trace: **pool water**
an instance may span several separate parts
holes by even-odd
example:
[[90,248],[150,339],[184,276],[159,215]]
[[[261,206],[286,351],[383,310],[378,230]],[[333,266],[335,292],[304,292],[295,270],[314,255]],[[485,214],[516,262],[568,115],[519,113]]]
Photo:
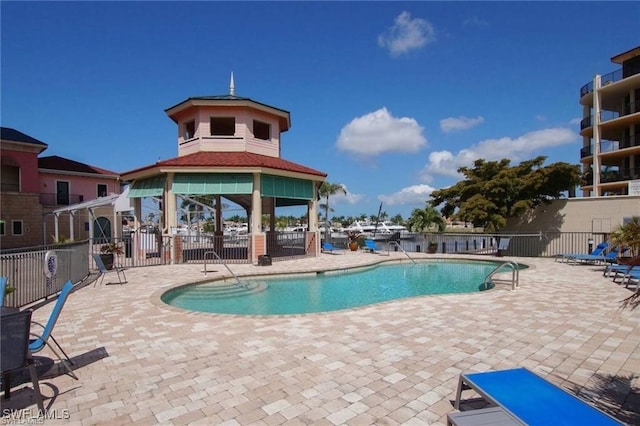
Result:
[[425,295],[478,292],[485,289],[484,279],[499,263],[491,262],[452,260],[416,263],[382,264],[374,267],[290,276],[263,278],[242,278],[241,282],[264,290],[251,292],[246,291],[241,295],[231,296],[226,293],[219,293],[221,282],[216,282],[178,287],[163,294],[162,299],[165,303],[188,310],[215,313],[250,315],[271,315],[300,314],[343,310],[398,299]]

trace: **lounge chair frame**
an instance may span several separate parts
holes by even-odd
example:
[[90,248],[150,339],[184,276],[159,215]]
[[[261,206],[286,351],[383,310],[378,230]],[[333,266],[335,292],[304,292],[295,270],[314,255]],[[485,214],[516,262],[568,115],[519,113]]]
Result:
[[[112,269],[107,269],[104,264],[99,254],[92,254],[93,259],[100,274],[99,280],[101,286],[107,274],[115,272],[118,277],[119,284],[127,283],[125,272],[125,268],[121,265],[114,262]],[[94,287],[98,284],[98,278],[94,283]]]

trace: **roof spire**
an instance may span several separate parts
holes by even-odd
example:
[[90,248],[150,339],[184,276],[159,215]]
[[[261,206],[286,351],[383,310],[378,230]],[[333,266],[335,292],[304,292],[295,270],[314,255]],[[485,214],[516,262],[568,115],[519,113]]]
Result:
[[230,94],[231,96],[235,96],[235,89],[234,80],[233,71],[231,72],[230,85]]

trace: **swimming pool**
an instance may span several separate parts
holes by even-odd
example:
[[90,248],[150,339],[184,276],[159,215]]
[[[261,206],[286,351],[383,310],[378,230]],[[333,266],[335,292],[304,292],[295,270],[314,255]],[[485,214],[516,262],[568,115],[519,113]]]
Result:
[[243,291],[234,284],[215,282],[183,286],[169,290],[160,297],[168,305],[201,312],[250,315],[273,315],[300,314],[333,311],[363,306],[391,300],[424,295],[477,292],[485,289],[484,279],[500,262],[459,260],[382,264],[365,268],[264,278],[256,277],[241,278],[241,282],[255,290]]

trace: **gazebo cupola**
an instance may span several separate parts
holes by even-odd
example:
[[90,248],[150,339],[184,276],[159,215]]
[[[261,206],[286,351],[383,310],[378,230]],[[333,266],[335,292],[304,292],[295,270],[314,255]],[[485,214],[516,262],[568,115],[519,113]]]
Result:
[[220,152],[249,152],[274,157],[280,157],[280,134],[290,129],[290,113],[286,111],[242,97],[235,96],[234,80],[232,73],[229,95],[191,97],[176,105],[166,109],[166,113],[178,126],[178,155],[181,156],[203,151]]
[[[319,236],[317,229],[318,188],[328,174],[281,158],[281,134],[290,128],[290,112],[246,98],[236,96],[232,74],[229,95],[191,97],[165,110],[167,114],[177,125],[178,156],[151,164],[122,174],[122,181],[130,183],[129,197],[135,198],[136,217],[141,217],[142,207],[141,198],[152,197],[162,200],[160,222],[164,234],[172,235],[178,224],[178,198],[194,203],[194,197],[210,201],[215,217],[215,231],[213,249],[219,254],[227,251],[223,233],[222,207],[225,199],[241,207],[247,212],[249,237],[243,258],[251,262],[264,253],[273,254],[278,252],[278,244],[270,245],[276,238],[276,207],[304,206],[307,210],[308,230],[303,248],[305,255],[317,255],[319,251]],[[264,226],[263,220],[268,215],[268,226]],[[171,259],[178,259],[178,253],[173,253]]]

